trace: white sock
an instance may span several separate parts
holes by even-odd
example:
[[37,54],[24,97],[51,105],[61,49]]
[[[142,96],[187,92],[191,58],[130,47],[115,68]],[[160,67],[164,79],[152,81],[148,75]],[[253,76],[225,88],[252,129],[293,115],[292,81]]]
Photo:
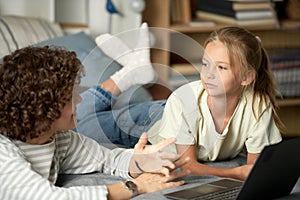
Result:
[[104,51],[104,53],[114,59],[122,65],[123,65],[123,68],[111,76],[111,78],[117,85],[119,89],[123,92],[133,86],[138,85],[142,85],[147,84],[155,80],[156,74],[152,66],[150,59],[149,36],[148,27],[146,23],[143,23],[139,30],[139,36],[137,46],[132,50],[124,43],[118,38],[109,34],[105,34],[100,36],[96,38],[96,42],[99,47]]
[[104,53],[124,66],[124,63],[123,63],[121,58],[132,51],[121,39],[108,33],[98,36],[95,40],[97,44],[99,48],[100,47]]

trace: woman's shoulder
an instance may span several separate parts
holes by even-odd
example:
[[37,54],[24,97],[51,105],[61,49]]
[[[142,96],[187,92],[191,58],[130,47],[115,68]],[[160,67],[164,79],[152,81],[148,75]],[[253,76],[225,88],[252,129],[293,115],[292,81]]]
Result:
[[17,141],[12,140],[5,136],[1,134],[0,135],[0,162],[1,160],[3,161],[12,158],[19,157],[23,157],[22,151],[19,149],[15,143]]
[[56,133],[54,137],[55,137],[56,143],[68,144],[71,145],[70,143],[77,143],[84,140],[91,140],[91,139],[82,134],[77,132],[73,130],[67,130],[63,131],[60,131]]
[[10,139],[5,136],[1,134],[0,135],[0,144],[3,144],[12,143]]
[[69,142],[74,139],[74,138],[79,137],[78,133],[72,130],[64,130],[66,131],[62,131],[56,132],[54,136],[56,141],[59,142],[65,143]]

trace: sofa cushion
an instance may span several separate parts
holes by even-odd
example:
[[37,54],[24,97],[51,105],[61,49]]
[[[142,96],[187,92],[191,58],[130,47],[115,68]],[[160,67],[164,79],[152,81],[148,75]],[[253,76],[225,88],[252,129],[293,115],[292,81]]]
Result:
[[41,18],[27,17],[16,16],[10,15],[0,16],[0,58],[20,48],[40,42],[47,39],[62,36],[64,35],[62,28],[57,24]]

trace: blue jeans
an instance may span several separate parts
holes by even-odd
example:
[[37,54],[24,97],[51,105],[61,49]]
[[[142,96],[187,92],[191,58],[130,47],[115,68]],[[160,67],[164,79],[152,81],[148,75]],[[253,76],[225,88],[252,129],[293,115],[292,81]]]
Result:
[[133,147],[137,142],[142,133],[148,131],[157,121],[161,119],[166,100],[143,102],[141,103],[129,104],[121,108],[114,109],[114,104],[116,100],[115,96],[101,88],[95,86],[86,91],[81,94],[83,100],[77,107],[77,131],[93,139],[102,144],[116,144],[128,147]]

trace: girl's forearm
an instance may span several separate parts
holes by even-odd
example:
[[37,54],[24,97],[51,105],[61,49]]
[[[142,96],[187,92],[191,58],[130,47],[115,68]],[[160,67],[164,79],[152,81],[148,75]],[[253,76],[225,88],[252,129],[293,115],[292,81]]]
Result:
[[211,166],[201,163],[197,161],[192,161],[181,167],[184,169],[189,169],[193,175],[211,175],[215,176],[231,178],[240,179],[240,172],[239,168],[223,168]]

